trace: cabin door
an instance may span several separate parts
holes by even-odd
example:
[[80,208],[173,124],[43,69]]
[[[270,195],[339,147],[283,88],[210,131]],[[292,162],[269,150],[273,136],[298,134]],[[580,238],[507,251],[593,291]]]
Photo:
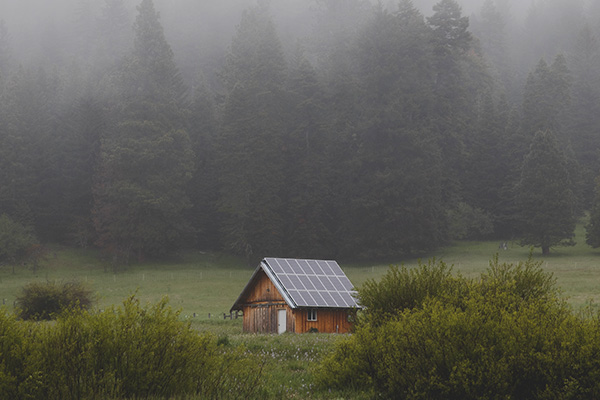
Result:
[[279,309],[277,312],[278,332],[278,334],[282,334],[282,333],[286,332],[287,318],[286,319],[287,313],[286,309]]

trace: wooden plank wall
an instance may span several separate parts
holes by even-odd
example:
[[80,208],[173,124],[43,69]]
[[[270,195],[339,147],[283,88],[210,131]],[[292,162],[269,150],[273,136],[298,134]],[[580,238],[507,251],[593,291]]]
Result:
[[278,309],[287,309],[286,330],[292,333],[295,324],[293,320],[293,316],[290,309],[279,292],[271,281],[263,271],[260,271],[255,278],[247,297],[244,301],[246,303],[243,307],[244,316],[243,319],[243,331],[255,333],[277,333],[277,313]]
[[352,324],[348,320],[348,312],[344,309],[317,309],[317,321],[308,321],[307,318],[308,311],[305,309],[294,309],[296,333],[302,333],[309,332],[312,327],[323,333],[348,333],[351,329]]
[[272,282],[261,269],[256,276],[248,296],[244,301],[246,303],[269,302],[274,302],[285,301],[281,295],[278,291],[275,286]]
[[277,310],[285,308],[287,312],[286,327],[287,332],[305,333],[314,328],[323,333],[346,333],[350,331],[351,324],[348,320],[347,309],[317,309],[317,321],[307,321],[307,309],[292,309],[287,305],[279,292],[262,269],[256,276],[244,301],[243,312],[243,331],[255,333],[277,333]]

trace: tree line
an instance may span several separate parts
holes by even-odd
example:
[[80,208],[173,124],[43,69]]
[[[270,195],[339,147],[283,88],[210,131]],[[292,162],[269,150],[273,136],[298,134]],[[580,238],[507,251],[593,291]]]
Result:
[[[163,256],[181,248],[219,249],[246,256],[251,262],[266,255],[329,258],[388,258],[425,253],[453,239],[514,238],[548,252],[551,246],[572,243],[576,219],[595,204],[593,181],[599,170],[597,151],[600,139],[600,81],[598,27],[580,23],[572,52],[542,56],[523,80],[508,63],[506,19],[494,1],[487,0],[473,28],[455,0],[440,0],[427,18],[408,0],[386,7],[361,1],[315,1],[319,15],[310,38],[284,48],[266,1],[246,8],[215,75],[198,73],[193,82],[183,77],[153,1],[142,0],[131,22],[123,0],[107,0],[94,20],[95,35],[81,35],[79,58],[18,67],[10,56],[10,33],[0,25],[0,223],[4,240],[29,244],[48,241],[99,247],[116,265],[138,259]],[[23,248],[13,244],[0,251],[0,257],[13,263],[27,255]],[[561,1],[543,3],[530,17],[531,21]],[[83,26],[88,19],[83,0],[76,13]],[[598,242],[590,228],[589,244]]]

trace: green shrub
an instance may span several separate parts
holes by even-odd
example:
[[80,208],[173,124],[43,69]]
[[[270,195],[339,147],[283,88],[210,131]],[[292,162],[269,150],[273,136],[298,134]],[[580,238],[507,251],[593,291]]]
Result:
[[379,282],[372,280],[367,280],[362,286],[358,288],[360,304],[364,307],[363,317],[371,321],[383,321],[392,317],[407,309],[419,308],[428,297],[438,297],[447,299],[447,301],[460,302],[469,290],[469,281],[459,276],[452,276],[452,267],[448,267],[444,262],[433,259],[425,263],[419,262],[417,267],[410,269],[403,267],[391,266],[388,271]]
[[40,324],[18,321],[0,312],[0,334],[7,332],[11,340],[7,345],[11,352],[5,353],[4,340],[0,340],[0,398],[21,399],[81,399],[168,398],[194,396],[205,399],[260,398],[263,389],[261,385],[262,366],[241,347],[225,349],[217,344],[217,338],[208,334],[201,335],[191,328],[190,323],[179,321],[179,313],[172,310],[164,300],[155,305],[141,307],[138,300],[132,296],[121,305],[99,313],[73,308],[60,314],[54,324]]
[[469,283],[470,290],[457,292],[460,298],[448,302],[447,291],[439,295],[428,295],[413,308],[405,307],[374,323],[366,318],[358,327],[354,335],[341,342],[333,353],[326,357],[315,373],[316,381],[321,387],[351,388],[375,397],[402,399],[429,399],[433,398],[456,399],[575,399],[600,397],[600,362],[597,355],[600,350],[600,317],[585,318],[572,312],[555,287],[553,277],[542,270],[540,264],[531,260],[517,265],[499,265],[495,259],[480,281]]
[[43,398],[41,376],[39,369],[39,361],[36,344],[41,339],[35,327],[28,327],[17,321],[14,314],[10,314],[4,309],[0,309],[0,399],[39,398]]
[[69,282],[62,284],[58,284],[54,282],[48,282],[44,283],[31,283],[24,287],[16,300],[17,315],[24,320],[47,320],[54,319],[61,312],[66,309],[75,307],[85,309],[89,308],[93,302],[92,292],[82,284],[78,282]]
[[483,294],[492,293],[499,290],[512,293],[516,296],[524,301],[535,299],[557,299],[560,295],[560,291],[556,284],[556,280],[552,274],[543,270],[542,265],[542,261],[535,261],[530,254],[527,261],[515,264],[499,263],[497,254],[490,262],[489,267],[481,276],[481,281],[479,287]]

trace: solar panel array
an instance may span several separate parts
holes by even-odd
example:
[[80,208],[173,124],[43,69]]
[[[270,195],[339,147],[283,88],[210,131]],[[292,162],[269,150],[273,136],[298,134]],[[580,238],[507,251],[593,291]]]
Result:
[[323,260],[308,260],[273,258],[266,258],[262,261],[265,262],[278,280],[283,288],[297,305],[301,307],[340,307],[344,308],[357,307],[356,299],[352,296],[357,292],[353,290],[353,286],[340,267],[335,261]]

